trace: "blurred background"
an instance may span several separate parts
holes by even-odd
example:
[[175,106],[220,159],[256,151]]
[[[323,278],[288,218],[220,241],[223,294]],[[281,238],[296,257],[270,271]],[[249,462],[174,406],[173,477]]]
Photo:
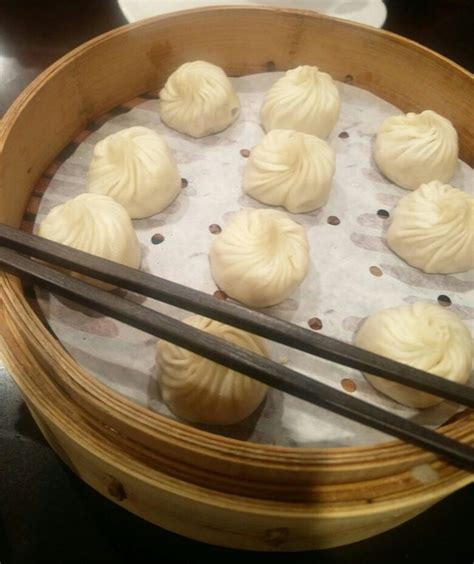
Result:
[[[165,562],[195,562],[200,560],[236,562],[242,559],[262,562],[383,563],[392,562],[447,561],[459,564],[474,562],[474,543],[472,539],[472,519],[474,515],[474,490],[472,486],[450,497],[427,512],[402,526],[370,540],[330,551],[293,555],[258,555],[210,547],[174,535],[142,521],[97,494],[79,480],[58,460],[42,438],[9,376],[2,368],[0,359],[0,564],[75,562],[141,562],[161,559]],[[67,52],[89,39],[144,15],[155,13],[157,1],[147,0],[0,0],[0,118],[20,92],[44,69]],[[322,9],[336,11],[338,16],[358,19],[412,39],[446,56],[470,71],[474,71],[474,2],[469,0],[373,0],[346,2],[335,0],[314,0]],[[191,4],[188,0],[167,0],[164,4],[178,7]],[[292,6],[313,4],[311,0],[295,1]],[[211,0],[211,3],[230,4],[238,2]]]

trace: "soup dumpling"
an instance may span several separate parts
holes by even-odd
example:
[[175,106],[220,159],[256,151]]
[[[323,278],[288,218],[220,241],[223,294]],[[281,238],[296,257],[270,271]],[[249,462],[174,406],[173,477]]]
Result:
[[327,137],[334,127],[339,116],[341,102],[339,92],[330,75],[320,71],[314,66],[303,65],[290,70],[272,86],[266,94],[260,112],[261,121],[264,128],[267,132],[273,129],[290,129],[317,136],[323,139]]
[[265,307],[277,304],[283,301],[296,289],[306,276],[309,266],[309,247],[304,228],[282,212],[274,210],[246,209],[236,213],[230,222],[215,239],[211,247],[209,256],[212,276],[217,286],[231,297],[253,307]]
[[427,110],[418,114],[412,113],[387,118],[383,123],[377,135],[374,150],[374,159],[382,173],[389,179],[400,187],[411,190],[415,190],[422,184],[437,180],[444,183],[450,181],[457,165],[458,153],[458,140],[457,133],[450,121],[433,111]]
[[266,204],[283,206],[291,213],[302,213],[311,211],[319,208],[327,202],[335,169],[335,155],[333,149],[324,141],[315,136],[291,130],[274,129],[267,134],[259,145],[253,148],[245,168],[243,180],[243,188],[246,193]]
[[177,70],[173,72],[160,92],[160,118],[170,128],[193,137],[199,138],[219,132],[227,128],[238,117],[240,110],[240,102],[226,74],[219,66],[203,61],[196,61],[182,64]]
[[[136,269],[140,268],[141,258],[141,252],[140,245],[128,213],[123,207],[110,197],[103,195],[85,193],[79,196],[53,208],[41,222],[38,232],[39,236],[90,254]],[[96,285],[105,289],[111,289],[110,285],[97,281],[93,281]],[[85,276],[72,274],[91,283],[91,279]]]
[[[165,402],[176,415],[188,421],[201,424],[224,425],[238,423],[254,412],[264,399],[267,391],[267,385],[161,339],[157,348],[158,376],[161,394]],[[185,320],[185,323],[259,355],[269,357],[261,338],[241,330],[201,316],[192,316]]]
[[387,242],[390,248],[410,265],[420,269],[427,273],[439,273],[443,274],[464,272],[474,268],[474,198],[461,190],[437,181],[433,181],[421,186],[401,199],[392,213],[392,220],[386,235]]
[[152,216],[164,210],[177,196],[181,189],[181,179],[174,156],[167,144],[157,133],[147,127],[133,126],[108,136],[95,146],[92,160],[88,173],[88,191],[91,193],[108,195],[122,205],[129,213],[131,218],[136,219]]
[[[468,381],[471,370],[473,350],[470,332],[456,314],[437,304],[418,302],[418,303],[380,310],[366,319],[356,335],[355,344],[361,348],[458,383],[464,384]],[[369,374],[364,374],[376,389],[402,404],[417,408],[425,408],[439,404],[443,399],[419,390]]]

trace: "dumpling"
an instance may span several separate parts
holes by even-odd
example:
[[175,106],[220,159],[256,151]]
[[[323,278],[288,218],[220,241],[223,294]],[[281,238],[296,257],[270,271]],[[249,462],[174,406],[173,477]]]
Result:
[[[267,385],[264,384],[170,343],[160,340],[157,349],[158,378],[162,397],[173,412],[180,417],[191,422],[205,424],[225,425],[237,423],[249,416],[262,403],[267,391]],[[193,316],[185,320],[187,324],[262,356],[269,357],[261,338],[241,330],[201,316]]]
[[[127,212],[123,207],[108,196],[86,193],[53,208],[41,223],[37,234],[42,237],[129,267],[139,269],[141,261],[141,249],[130,218]],[[105,289],[111,289],[110,284],[94,281],[95,285]],[[75,275],[89,282],[93,280],[85,276]]]
[[216,236],[210,250],[210,264],[212,276],[217,286],[229,296],[247,305],[255,307],[265,307],[277,304],[285,300],[298,286],[306,276],[309,266],[309,247],[304,228],[293,221],[283,213],[275,210],[246,209],[237,213],[220,234]]
[[129,213],[131,218],[136,219],[152,216],[166,208],[177,196],[181,188],[181,179],[175,159],[166,142],[154,131],[145,127],[135,126],[110,135],[96,145],[88,173],[88,191],[91,193],[108,195],[122,205]]
[[[454,313],[436,304],[419,302],[414,304],[384,309],[367,318],[356,335],[355,344],[361,348],[458,383],[464,384],[468,381],[471,370],[473,350],[471,336],[466,326]],[[397,401],[410,407],[423,408],[433,406],[441,402],[442,398],[375,376],[366,374],[367,378],[375,388]]]
[[433,111],[427,110],[419,114],[413,113],[387,118],[383,123],[377,135],[374,150],[374,159],[380,169],[385,176],[400,187],[412,190],[417,189],[421,184],[436,180],[447,182],[452,178],[457,164],[458,154],[458,142],[457,133],[450,121]]
[[302,213],[314,210],[324,205],[327,201],[335,168],[335,155],[333,149],[324,141],[315,136],[291,130],[275,129],[267,134],[259,145],[253,148],[245,168],[243,180],[243,188],[245,192],[261,202],[270,205],[280,205],[293,213]]
[[203,61],[196,61],[182,64],[168,79],[165,85],[160,92],[160,116],[162,121],[171,128],[193,137],[198,138],[213,134],[222,131],[235,121],[240,111],[240,102],[231,84],[224,71],[216,65]]
[[420,269],[427,273],[438,273],[442,274],[464,272],[474,268],[474,198],[465,192],[437,181],[422,185],[416,190],[401,199],[392,214],[392,221],[387,232],[386,239],[390,248],[410,265]]
[[335,126],[340,113],[340,96],[337,88],[330,75],[319,71],[318,67],[305,65],[290,70],[272,86],[266,94],[262,105],[260,114],[263,127],[267,132],[273,129],[291,129],[315,135],[321,138],[326,138]]

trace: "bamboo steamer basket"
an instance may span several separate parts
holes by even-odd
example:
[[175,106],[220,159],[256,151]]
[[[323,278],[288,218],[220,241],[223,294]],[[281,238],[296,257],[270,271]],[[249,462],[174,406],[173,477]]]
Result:
[[[396,441],[365,447],[318,449],[288,448],[255,444],[214,435],[158,415],[122,397],[82,370],[47,330],[28,301],[20,280],[4,273],[0,275],[2,355],[38,425],[54,450],[74,472],[99,492],[138,515],[169,530],[209,543],[243,549],[292,551],[334,547],[367,538],[402,523],[473,480],[473,476],[416,447]],[[364,88],[407,111],[435,110],[451,120],[459,133],[461,158],[473,165],[474,149],[472,78],[465,70],[439,55],[408,40],[380,30],[303,11],[262,8],[218,7],[166,15],[114,30],[77,48],[44,72],[20,96],[0,123],[0,221],[19,227],[35,183],[59,153],[88,123],[120,103],[160,86],[179,64],[200,58],[222,66],[230,76],[291,68],[301,64],[315,64],[336,78]],[[446,435],[474,445],[474,412],[467,411],[439,430]]]

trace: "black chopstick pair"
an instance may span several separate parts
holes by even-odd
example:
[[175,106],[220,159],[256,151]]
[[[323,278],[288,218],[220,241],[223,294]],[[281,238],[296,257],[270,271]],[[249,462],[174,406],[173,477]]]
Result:
[[211,296],[175,283],[76,250],[4,225],[0,225],[0,264],[2,269],[10,269],[16,274],[31,277],[40,285],[144,331],[166,340],[302,399],[399,438],[404,439],[444,456],[460,467],[474,470],[474,449],[468,446],[369,404],[272,361],[238,347],[167,316],[95,287],[24,256],[28,255],[123,288],[226,323],[328,360],[401,383],[474,408],[474,389],[460,385],[289,323],[237,305],[219,300]]

